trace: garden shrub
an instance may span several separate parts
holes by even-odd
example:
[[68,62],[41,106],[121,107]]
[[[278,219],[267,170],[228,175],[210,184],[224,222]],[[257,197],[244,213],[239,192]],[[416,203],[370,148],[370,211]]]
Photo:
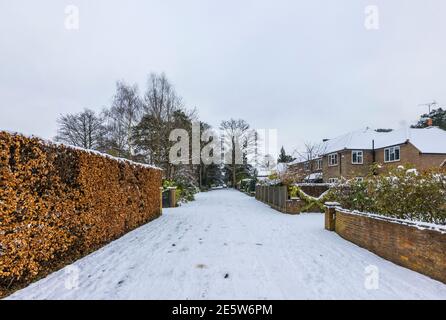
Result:
[[330,198],[340,203],[342,207],[352,210],[375,213],[395,218],[441,224],[446,224],[446,170],[441,168],[420,172],[408,167],[400,166],[390,170],[387,174],[371,175],[362,181],[351,180],[343,181],[339,184],[333,187],[330,192]]
[[256,183],[257,183],[256,179],[251,179],[247,178],[240,181],[240,191],[242,191],[249,194],[249,193],[254,192],[255,192]]
[[163,188],[166,189],[170,187],[175,187],[176,189],[175,194],[176,192],[176,199],[180,202],[185,202],[194,201],[195,198],[195,194],[199,192],[199,188],[192,183],[185,180],[185,179],[178,178],[175,180],[169,180],[167,179],[163,181]]

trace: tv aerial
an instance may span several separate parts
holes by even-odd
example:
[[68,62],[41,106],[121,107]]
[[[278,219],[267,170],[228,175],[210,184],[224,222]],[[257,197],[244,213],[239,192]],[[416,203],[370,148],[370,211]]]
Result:
[[428,106],[429,112],[428,114],[432,113],[431,112],[432,108],[436,108],[440,106],[439,105],[437,101],[433,100],[434,101],[427,103],[418,105],[424,107]]

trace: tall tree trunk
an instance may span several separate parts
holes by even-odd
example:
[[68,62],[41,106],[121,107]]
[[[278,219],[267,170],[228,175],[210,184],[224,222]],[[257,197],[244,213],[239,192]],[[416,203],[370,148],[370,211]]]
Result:
[[202,189],[202,172],[203,174],[202,170],[203,172],[202,168],[203,170],[202,166],[203,167],[201,163],[199,166],[199,187],[201,191]]
[[231,158],[232,166],[232,186],[235,190],[236,186],[236,161],[235,156],[236,158],[235,144],[235,140],[233,136],[232,139],[232,160]]

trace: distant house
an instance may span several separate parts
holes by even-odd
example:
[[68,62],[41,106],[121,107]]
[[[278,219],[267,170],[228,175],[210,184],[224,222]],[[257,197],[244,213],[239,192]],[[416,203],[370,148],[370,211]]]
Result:
[[324,142],[323,145],[321,158],[313,160],[318,162],[323,169],[312,170],[311,162],[307,161],[293,163],[292,170],[297,172],[310,166],[308,175],[317,172],[322,172],[322,181],[327,182],[336,182],[342,177],[349,179],[353,178],[362,179],[369,174],[371,165],[375,163],[381,164],[383,169],[399,165],[412,165],[416,168],[422,170],[446,165],[446,132],[436,127],[430,127],[422,129],[409,128],[387,132],[377,132],[369,128],[352,132]]
[[307,182],[311,183],[318,182],[323,182],[323,159],[324,158],[320,157],[315,159],[302,161],[296,160],[289,164],[289,170],[296,175],[300,177],[301,182]]

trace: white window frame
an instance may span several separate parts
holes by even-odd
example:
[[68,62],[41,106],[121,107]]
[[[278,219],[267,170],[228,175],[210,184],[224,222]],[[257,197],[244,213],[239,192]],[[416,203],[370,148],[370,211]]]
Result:
[[355,178],[357,182],[363,182],[364,180],[364,178],[362,177],[357,177]]
[[321,159],[317,159],[316,162],[316,170],[322,170],[323,164],[323,160]]
[[[352,150],[351,155],[351,163],[356,165],[360,165],[364,163],[364,154],[363,150]],[[360,156],[361,161],[360,162],[358,161],[355,162],[354,159],[354,154],[356,154],[356,158],[358,159],[359,154]]]
[[[389,147],[384,149],[384,162],[386,163],[397,162],[401,160],[401,150],[400,146],[392,146],[394,147]],[[396,157],[396,150],[398,150],[398,160]],[[387,160],[386,158],[387,151],[389,156]],[[392,154],[394,158],[392,161]]]
[[329,178],[328,181],[328,183],[333,184],[335,184],[339,182],[339,178]]
[[[333,166],[337,166],[338,164],[338,153],[333,153],[328,155],[328,166],[333,167]],[[332,163],[332,159],[335,158],[336,160],[336,162],[334,163]]]

